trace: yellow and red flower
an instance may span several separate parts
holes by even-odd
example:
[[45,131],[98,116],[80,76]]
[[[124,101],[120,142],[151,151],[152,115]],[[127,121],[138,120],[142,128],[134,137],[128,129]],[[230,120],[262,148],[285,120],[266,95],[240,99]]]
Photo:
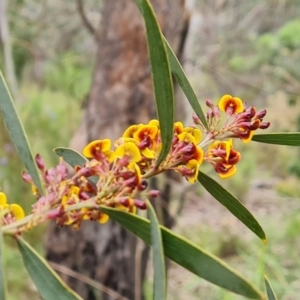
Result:
[[227,113],[227,115],[232,116],[230,115],[235,115],[244,111],[244,107],[243,103],[241,99],[236,97],[232,97],[231,95],[226,94],[219,100],[219,104],[218,105],[220,110]]
[[111,144],[111,140],[109,139],[104,139],[102,140],[97,140],[93,141],[86,146],[83,150],[83,155],[88,158],[93,158],[99,160],[106,158],[111,163],[114,159],[114,152],[110,150]]
[[137,145],[131,142],[127,142],[119,146],[115,151],[115,156],[118,158],[122,158],[126,157],[127,158],[129,162],[138,162],[142,159],[139,148],[138,149]]
[[204,158],[213,165],[215,170],[222,179],[228,178],[232,176],[236,173],[236,169],[235,165],[239,162],[241,156],[239,152],[233,149],[232,139],[225,141],[221,141],[217,140],[212,143],[209,147],[207,152]]
[[16,204],[7,204],[7,198],[5,193],[1,192],[0,193],[0,214],[1,218],[0,222],[3,224],[7,224],[24,218],[25,216],[24,210],[23,209],[20,205]]

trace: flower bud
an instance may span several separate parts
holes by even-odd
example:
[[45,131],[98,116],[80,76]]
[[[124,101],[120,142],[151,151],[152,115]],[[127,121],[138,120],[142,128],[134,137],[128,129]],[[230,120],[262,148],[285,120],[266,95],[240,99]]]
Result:
[[119,203],[126,207],[129,207],[130,206],[130,202],[131,202],[128,197],[122,197],[118,199]]
[[158,190],[150,190],[148,194],[150,197],[154,197],[154,198],[159,196],[160,195],[160,191]]
[[35,157],[35,161],[39,169],[43,172],[45,168],[45,164],[44,161],[40,155],[41,154],[37,154]]
[[24,181],[25,182],[31,184],[33,184],[33,182],[32,178],[30,174],[24,171],[22,173],[22,178]]
[[192,115],[192,119],[194,123],[194,124],[199,125],[203,124],[202,123],[198,116],[195,114]]
[[207,98],[205,102],[207,106],[213,110],[214,106],[213,101],[212,103],[211,99]]
[[260,111],[255,115],[255,119],[260,119],[260,120],[264,118],[267,112],[266,110],[262,110]]
[[270,126],[270,122],[262,122],[259,128],[262,129],[266,129]]
[[146,203],[144,201],[137,199],[133,199],[133,203],[136,207],[144,210],[147,209]]
[[148,186],[148,182],[146,180],[142,180],[139,186],[138,187],[139,192],[140,191],[144,191]]

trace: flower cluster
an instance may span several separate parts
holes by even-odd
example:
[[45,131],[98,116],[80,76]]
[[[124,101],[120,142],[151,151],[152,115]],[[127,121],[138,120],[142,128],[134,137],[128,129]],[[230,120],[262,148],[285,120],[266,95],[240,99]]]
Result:
[[[236,173],[236,164],[240,161],[241,155],[238,151],[233,148],[233,138],[239,138],[245,143],[250,142],[256,129],[266,129],[270,126],[270,122],[264,122],[263,119],[266,114],[266,110],[262,110],[257,112],[254,106],[247,107],[240,98],[234,97],[230,95],[224,95],[219,101],[218,105],[214,105],[211,100],[207,99],[206,104],[209,108],[206,117],[208,128],[207,130],[197,116],[193,116],[194,123],[202,127],[206,132],[206,137],[200,146],[203,146],[209,144],[208,149],[204,156],[204,160],[212,164],[215,170],[221,178],[225,179],[230,177]],[[220,111],[225,112],[226,116],[225,123],[220,127],[221,119]]]
[[[211,100],[206,100],[206,104],[209,108],[206,117],[207,124],[203,124],[197,116],[193,116],[194,125],[186,127],[180,122],[174,123],[171,149],[163,161],[158,165],[158,160],[162,147],[161,131],[159,121],[153,120],[146,124],[133,125],[127,128],[121,137],[113,142],[109,139],[95,140],[88,144],[83,150],[86,161],[83,165],[75,167],[73,176],[68,177],[67,169],[62,161],[55,167],[47,170],[43,161],[39,155],[36,156],[36,163],[40,171],[44,184],[44,191],[38,191],[30,175],[24,172],[23,179],[32,185],[32,190],[38,201],[32,206],[32,215],[31,222],[18,228],[19,232],[47,219],[54,219],[61,226],[70,225],[77,229],[85,219],[105,223],[109,217],[100,210],[102,206],[111,207],[128,212],[135,213],[137,208],[146,209],[146,198],[159,196],[159,190],[147,190],[147,179],[168,170],[173,170],[179,173],[191,183],[197,181],[200,166],[205,161],[211,164],[221,178],[227,178],[236,173],[236,164],[240,161],[241,155],[233,146],[233,139],[238,138],[246,142],[250,141],[255,130],[268,128],[270,124],[263,121],[266,111],[264,110],[257,112],[254,106],[247,107],[240,99],[226,94],[220,100],[218,105],[214,105]],[[21,215],[20,208],[12,205],[7,206],[6,202],[2,204],[0,195],[0,211],[2,215],[2,223],[7,225],[9,218],[19,219]],[[225,112],[226,118],[224,124],[221,124],[221,112]]]

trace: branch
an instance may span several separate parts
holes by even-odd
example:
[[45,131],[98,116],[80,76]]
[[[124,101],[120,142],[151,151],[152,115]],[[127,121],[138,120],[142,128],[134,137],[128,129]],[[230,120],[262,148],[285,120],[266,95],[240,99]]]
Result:
[[48,261],[51,267],[55,270],[83,282],[107,294],[115,299],[120,300],[129,300],[128,298],[124,297],[118,293],[102,284],[88,277],[62,265],[60,265],[54,262],[50,261]]
[[92,24],[90,22],[85,14],[82,0],[77,0],[77,8],[83,24],[89,33],[93,36],[97,35],[96,34],[96,31]]

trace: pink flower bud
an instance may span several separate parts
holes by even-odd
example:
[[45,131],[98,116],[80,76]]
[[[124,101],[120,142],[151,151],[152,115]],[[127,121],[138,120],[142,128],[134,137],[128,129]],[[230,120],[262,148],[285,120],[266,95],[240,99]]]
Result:
[[82,200],[86,200],[90,198],[92,197],[87,193],[83,191],[80,191],[79,195]]
[[154,197],[154,198],[159,196],[160,195],[160,191],[158,190],[150,190],[148,194],[150,197]]
[[259,128],[262,129],[266,129],[270,126],[270,122],[262,122]]
[[209,119],[211,119],[213,117],[213,113],[211,109],[209,109],[206,114],[206,118]]
[[50,184],[54,182],[55,180],[56,174],[55,169],[51,168],[52,169],[46,170],[45,177],[45,182],[48,184]]
[[212,113],[215,118],[219,119],[220,117],[219,109],[217,106],[213,108]]
[[28,183],[33,184],[33,182],[32,178],[30,174],[24,171],[22,173],[22,178],[24,181],[24,182]]
[[35,157],[35,161],[39,169],[43,172],[45,168],[45,164],[44,161],[40,155],[41,154],[37,154]]
[[56,210],[51,210],[53,211],[48,212],[46,217],[48,218],[46,219],[50,219],[52,220],[58,218],[60,215],[61,217],[61,212]]
[[138,187],[139,192],[140,191],[144,191],[148,186],[148,182],[146,180],[142,180],[142,181]]
[[199,125],[203,124],[202,123],[198,116],[195,114],[192,115],[192,119],[194,123],[194,124]]
[[255,115],[255,119],[260,119],[260,120],[264,118],[267,112],[266,110],[262,110],[260,111]]
[[213,110],[214,106],[213,102],[212,102],[208,97],[205,102],[207,106]]
[[128,197],[123,197],[118,199],[120,204],[121,204],[126,207],[129,207],[130,205],[130,199],[129,201]]
[[144,201],[137,199],[133,199],[133,202],[136,207],[144,210],[147,209],[146,203]]
[[63,180],[67,178],[67,170],[66,166],[62,164],[58,164],[56,167],[57,175],[59,175],[61,180]]
[[255,116],[256,112],[256,108],[253,106],[251,106],[247,108],[245,112],[247,115],[247,117],[251,119]]

